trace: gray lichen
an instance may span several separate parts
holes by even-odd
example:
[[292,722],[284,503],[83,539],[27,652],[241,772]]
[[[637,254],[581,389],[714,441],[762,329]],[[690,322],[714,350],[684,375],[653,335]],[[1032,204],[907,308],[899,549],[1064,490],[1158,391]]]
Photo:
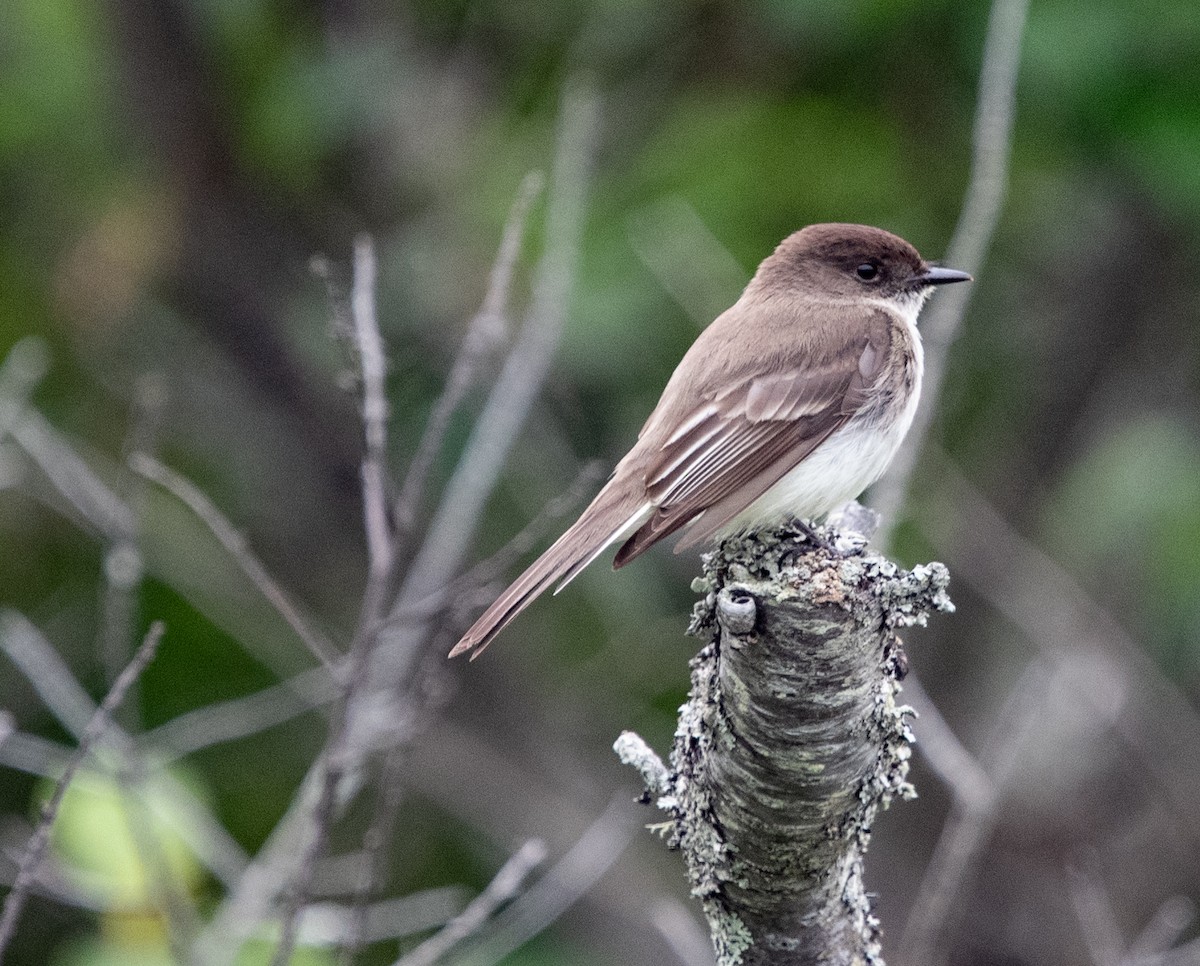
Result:
[[708,642],[691,662],[692,690],[681,712],[668,768],[637,736],[626,732],[617,742],[618,755],[642,773],[651,799],[673,820],[668,844],[684,853],[693,893],[703,902],[719,964],[858,964],[882,966],[877,925],[863,886],[862,865],[875,815],[895,798],[913,795],[907,776],[910,754],[909,710],[897,701],[905,660],[896,628],[924,622],[930,610],[951,611],[945,567],[935,563],[905,571],[878,555],[862,552],[862,541],[828,529],[820,532],[836,552],[812,544],[800,528],[788,527],[730,540],[704,559],[705,573],[692,587],[703,596],[694,609],[689,632]]

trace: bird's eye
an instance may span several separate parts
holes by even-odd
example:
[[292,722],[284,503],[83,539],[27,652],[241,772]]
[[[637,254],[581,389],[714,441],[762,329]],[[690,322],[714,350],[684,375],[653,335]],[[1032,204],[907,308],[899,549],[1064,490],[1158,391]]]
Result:
[[877,278],[878,274],[878,267],[870,263],[865,263],[858,266],[855,271],[858,277],[865,281],[871,281]]

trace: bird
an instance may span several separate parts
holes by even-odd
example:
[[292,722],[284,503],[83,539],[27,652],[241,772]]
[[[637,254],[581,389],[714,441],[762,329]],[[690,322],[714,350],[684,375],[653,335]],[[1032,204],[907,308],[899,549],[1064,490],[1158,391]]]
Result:
[[681,531],[676,552],[706,541],[776,525],[788,519],[816,520],[857,496],[883,474],[912,424],[920,393],[924,358],[916,317],[935,286],[972,280],[968,273],[927,263],[912,244],[886,230],[861,224],[812,224],[788,236],[761,262],[739,299],[704,329],[680,361],[635,442],[581,516],[486,609],[448,654],[451,658],[470,652],[473,661],[520,612],[553,585],[558,593],[609,547],[618,544],[613,569],[625,566],[661,540]]

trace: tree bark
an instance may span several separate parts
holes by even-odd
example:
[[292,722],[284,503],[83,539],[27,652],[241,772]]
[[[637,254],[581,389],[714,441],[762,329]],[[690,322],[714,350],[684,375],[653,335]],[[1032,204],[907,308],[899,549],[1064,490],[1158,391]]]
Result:
[[692,689],[681,713],[668,769],[635,733],[624,733],[614,746],[622,760],[640,769],[651,797],[670,817],[668,846],[683,850],[694,893],[703,902],[719,965],[881,964],[879,928],[863,886],[863,862],[874,816],[896,796],[913,797],[907,777],[911,739],[908,709],[896,703],[906,662],[895,628],[924,621],[931,610],[951,611],[946,568],[936,562],[907,571],[863,548],[865,540],[855,534],[821,530],[831,549],[818,546],[797,526],[729,540],[705,558],[705,574],[693,587],[705,595],[695,608],[689,633],[709,639],[692,663]]

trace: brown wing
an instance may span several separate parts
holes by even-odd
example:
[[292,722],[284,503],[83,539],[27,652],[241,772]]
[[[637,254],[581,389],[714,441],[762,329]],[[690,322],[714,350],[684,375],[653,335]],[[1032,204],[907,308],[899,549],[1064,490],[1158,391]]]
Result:
[[680,546],[696,543],[719,530],[785,474],[864,405],[868,391],[875,384],[887,353],[888,328],[872,328],[871,333],[847,341],[819,361],[799,360],[777,371],[755,374],[726,387],[703,402],[664,443],[646,471],[647,495],[658,506],[649,519],[621,548],[613,564],[617,568],[634,559],[654,543],[693,521],[701,512],[710,511]]

